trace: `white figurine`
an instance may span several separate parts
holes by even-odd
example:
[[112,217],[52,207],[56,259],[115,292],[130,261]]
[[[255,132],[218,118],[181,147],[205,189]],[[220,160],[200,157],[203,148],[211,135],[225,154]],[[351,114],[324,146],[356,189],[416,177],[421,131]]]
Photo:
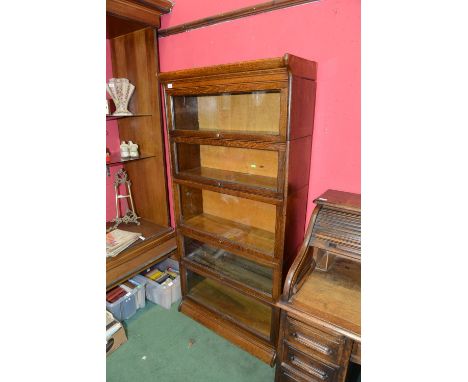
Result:
[[138,144],[136,144],[131,141],[129,141],[128,144],[130,155],[130,157],[135,158],[139,157],[138,146]]
[[130,156],[129,145],[124,141],[123,140],[120,146],[120,153],[122,158],[128,158]]

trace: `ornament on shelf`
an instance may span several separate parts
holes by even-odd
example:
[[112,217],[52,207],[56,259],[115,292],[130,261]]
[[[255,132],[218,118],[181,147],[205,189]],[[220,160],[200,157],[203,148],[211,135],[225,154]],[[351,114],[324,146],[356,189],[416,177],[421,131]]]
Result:
[[121,158],[129,158],[130,154],[130,149],[128,144],[124,141],[123,140],[120,146],[120,152]]
[[[126,171],[122,168],[115,174],[114,179],[115,204],[116,212],[116,216],[111,222],[115,224],[107,229],[107,233],[116,228],[122,223],[128,224],[129,223],[134,223],[140,226],[139,218],[136,213],[132,196],[131,191],[131,183],[129,179]],[[126,213],[122,216],[120,216],[120,200],[126,198],[130,201],[127,204],[127,209]],[[127,190],[127,194],[123,195],[119,194],[119,185],[125,184]]]
[[128,79],[124,78],[111,78],[106,86],[107,91],[112,98],[116,107],[116,111],[111,115],[118,116],[129,116],[133,115],[127,108],[130,99],[136,87],[130,83]]
[[138,144],[134,143],[131,141],[129,141],[128,144],[130,156],[132,158],[138,158],[139,156],[138,148]]

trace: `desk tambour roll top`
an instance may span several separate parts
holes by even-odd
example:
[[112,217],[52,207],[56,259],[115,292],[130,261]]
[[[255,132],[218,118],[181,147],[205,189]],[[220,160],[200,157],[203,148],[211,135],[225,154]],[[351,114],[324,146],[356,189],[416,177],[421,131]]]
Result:
[[361,224],[360,211],[357,207],[361,201],[349,199],[348,204],[339,205],[335,203],[340,195],[337,191],[329,190],[321,197],[316,201],[318,206],[310,238],[309,245],[321,249],[328,251],[334,254],[354,260],[360,261],[361,253]]

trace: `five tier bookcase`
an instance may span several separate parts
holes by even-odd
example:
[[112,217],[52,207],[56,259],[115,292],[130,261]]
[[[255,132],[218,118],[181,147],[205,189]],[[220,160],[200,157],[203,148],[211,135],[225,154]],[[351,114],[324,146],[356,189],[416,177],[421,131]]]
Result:
[[160,73],[159,78],[164,90],[166,111],[166,120],[169,133],[173,187],[177,228],[176,233],[181,272],[183,299],[180,306],[181,311],[272,366],[275,360],[279,321],[279,310],[275,305],[281,294],[284,278],[302,242],[305,230],[316,88],[316,63],[287,54],[282,57],[171,72]]

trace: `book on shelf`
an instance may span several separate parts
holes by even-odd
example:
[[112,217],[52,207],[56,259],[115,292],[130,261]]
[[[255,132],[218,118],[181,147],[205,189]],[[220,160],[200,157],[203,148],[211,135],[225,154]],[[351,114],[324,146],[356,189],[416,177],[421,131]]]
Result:
[[113,231],[106,233],[106,257],[112,257],[116,256],[131,245],[138,240],[141,235],[141,233],[130,232],[118,229],[113,230]]

